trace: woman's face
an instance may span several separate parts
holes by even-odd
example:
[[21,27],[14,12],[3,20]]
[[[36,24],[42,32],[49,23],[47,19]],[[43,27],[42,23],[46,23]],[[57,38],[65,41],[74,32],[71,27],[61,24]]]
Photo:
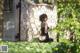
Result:
[[45,18],[44,21],[47,21],[47,18]]

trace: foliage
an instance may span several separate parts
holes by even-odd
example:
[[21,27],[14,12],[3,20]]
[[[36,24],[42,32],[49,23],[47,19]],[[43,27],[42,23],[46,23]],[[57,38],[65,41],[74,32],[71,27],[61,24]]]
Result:
[[45,43],[33,42],[5,42],[1,41],[0,43],[3,43],[0,45],[8,45],[9,51],[8,49],[9,53],[51,53],[56,50],[55,48],[58,43]]
[[57,0],[58,8],[58,23],[57,27],[52,31],[55,31],[59,33],[59,34],[64,36],[64,30],[65,30],[69,29],[72,33],[73,31],[76,36],[76,39],[80,39],[79,36],[80,38],[80,26],[79,28],[80,24],[80,18],[78,17],[80,17],[79,13],[80,15],[80,7],[79,9],[80,5],[80,1],[78,0],[66,0],[68,1],[64,0]]
[[80,45],[78,44],[73,43],[69,42],[65,41],[67,42],[55,42],[47,43],[33,42],[11,42],[5,41],[7,42],[1,41],[0,40],[0,45],[8,45],[8,53],[69,53],[71,51],[73,53],[79,53],[80,49]]
[[[57,0],[57,4],[58,4],[58,18],[59,20],[58,20],[58,24],[56,28],[52,30],[55,31],[59,34],[58,36],[59,36],[59,40],[60,40],[60,42],[63,42],[61,45],[58,46],[62,46],[62,48],[60,47],[60,49],[59,49],[59,53],[66,53],[67,52],[67,53],[80,53],[80,48],[79,47],[80,47],[80,43],[79,42],[80,42],[80,15],[79,14],[80,14],[80,8],[79,7],[80,7],[80,1],[79,0],[67,0],[67,1],[66,0]],[[66,44],[65,43],[69,43],[71,41],[64,38],[63,38],[65,35],[64,35],[64,32],[65,30],[70,30],[70,32],[74,32],[74,35],[75,35],[75,41],[73,43],[70,43],[69,45]],[[65,51],[62,51],[64,49]],[[68,52],[68,50],[71,50]],[[68,48],[66,49],[66,47]],[[63,41],[63,40],[65,40]],[[71,48],[69,49],[69,48]],[[72,45],[72,46],[71,45]],[[67,46],[68,46],[68,47]],[[62,49],[63,48],[63,49]],[[61,50],[62,49],[62,50]]]

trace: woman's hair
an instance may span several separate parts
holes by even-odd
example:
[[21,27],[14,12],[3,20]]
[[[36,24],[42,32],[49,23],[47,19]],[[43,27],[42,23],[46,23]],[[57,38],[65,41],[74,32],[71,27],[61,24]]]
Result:
[[41,14],[43,15],[40,15],[39,19],[40,21],[44,21],[46,17],[47,20],[47,15],[45,14]]

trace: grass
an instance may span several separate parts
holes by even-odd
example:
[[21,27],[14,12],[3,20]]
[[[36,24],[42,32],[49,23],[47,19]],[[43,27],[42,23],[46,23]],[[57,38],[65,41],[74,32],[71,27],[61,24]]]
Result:
[[25,42],[27,41],[21,42],[12,42],[4,41],[0,41],[0,45],[8,45],[8,53],[52,53],[53,52],[53,48],[58,44],[53,42],[49,43],[45,43],[33,42]]
[[[80,44],[76,43],[77,44],[73,43],[72,43],[68,41],[64,40],[64,42],[47,42],[49,43],[40,42],[42,43],[38,42],[34,42],[36,41],[31,42],[23,41],[15,42],[1,41],[0,40],[0,45],[8,45],[8,53],[69,53],[71,51],[73,53],[79,53],[80,51]],[[71,49],[70,50],[70,51],[67,50]],[[62,41],[63,41],[63,40],[62,39]]]

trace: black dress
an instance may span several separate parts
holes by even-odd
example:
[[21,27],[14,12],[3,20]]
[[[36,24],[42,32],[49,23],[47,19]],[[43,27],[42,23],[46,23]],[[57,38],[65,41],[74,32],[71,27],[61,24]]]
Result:
[[[47,23],[41,23],[41,36],[45,36],[46,38],[47,41],[49,39],[48,30],[49,27],[48,27]],[[46,27],[45,28],[45,26],[46,26]]]

